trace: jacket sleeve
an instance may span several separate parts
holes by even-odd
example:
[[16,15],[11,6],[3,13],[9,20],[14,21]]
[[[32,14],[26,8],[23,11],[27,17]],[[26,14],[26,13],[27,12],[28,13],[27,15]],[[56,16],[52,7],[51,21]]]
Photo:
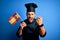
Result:
[[18,32],[20,28],[20,25],[19,28],[16,34],[16,36],[20,38],[20,37],[23,35],[19,36]]
[[[41,35],[39,32],[40,37],[45,37],[47,32],[46,31],[44,35]],[[38,30],[41,30],[39,27],[38,25]]]
[[46,35],[46,31],[44,35],[40,35],[41,37],[45,37]]

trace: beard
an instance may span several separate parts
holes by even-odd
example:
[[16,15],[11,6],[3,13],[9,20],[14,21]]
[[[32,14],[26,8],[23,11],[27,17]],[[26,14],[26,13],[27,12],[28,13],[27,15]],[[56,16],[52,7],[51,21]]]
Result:
[[28,19],[30,23],[32,23],[34,18],[29,17]]

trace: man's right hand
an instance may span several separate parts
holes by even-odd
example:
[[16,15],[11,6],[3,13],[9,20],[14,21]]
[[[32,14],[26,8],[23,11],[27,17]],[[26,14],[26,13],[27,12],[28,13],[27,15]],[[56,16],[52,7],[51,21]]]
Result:
[[23,21],[20,25],[20,26],[22,29],[28,25],[24,22]]

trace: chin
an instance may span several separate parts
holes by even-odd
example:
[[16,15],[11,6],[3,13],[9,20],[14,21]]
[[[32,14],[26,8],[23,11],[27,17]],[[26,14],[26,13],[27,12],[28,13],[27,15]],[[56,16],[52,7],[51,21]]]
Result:
[[34,20],[29,20],[30,23],[34,22],[32,21]]
[[29,22],[32,23],[32,21]]

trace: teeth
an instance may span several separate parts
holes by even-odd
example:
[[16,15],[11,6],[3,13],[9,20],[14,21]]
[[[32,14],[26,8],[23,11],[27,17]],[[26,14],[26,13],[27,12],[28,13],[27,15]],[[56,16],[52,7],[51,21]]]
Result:
[[32,18],[31,19],[32,21]]

